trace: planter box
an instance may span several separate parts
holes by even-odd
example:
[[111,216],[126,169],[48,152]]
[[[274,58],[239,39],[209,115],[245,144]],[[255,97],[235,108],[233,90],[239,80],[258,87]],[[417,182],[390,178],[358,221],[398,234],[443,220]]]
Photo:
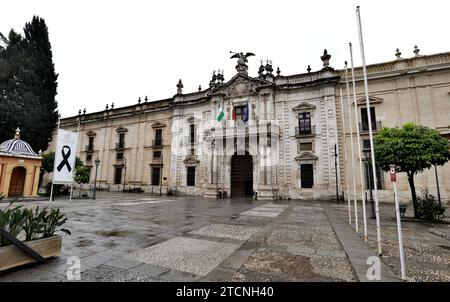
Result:
[[[37,261],[29,255],[14,245],[10,245],[8,246],[0,247],[0,272],[8,269],[26,264],[33,263]],[[52,237],[46,238],[25,242],[24,243],[38,253],[44,258],[54,257],[59,256],[61,252],[62,238],[60,235],[55,235]]]

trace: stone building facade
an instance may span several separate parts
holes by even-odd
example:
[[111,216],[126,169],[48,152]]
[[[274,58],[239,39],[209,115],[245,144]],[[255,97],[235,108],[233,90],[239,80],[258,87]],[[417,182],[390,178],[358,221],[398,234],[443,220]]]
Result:
[[[257,76],[249,76],[246,62],[250,53],[233,55],[238,59],[235,76],[226,82],[221,72],[214,73],[207,89],[192,93],[183,93],[182,80],[178,82],[176,94],[170,99],[146,102],[122,108],[107,108],[103,111],[89,114],[84,113],[61,120],[61,127],[77,131],[79,124],[80,132],[78,155],[89,167],[97,157],[101,160],[98,178],[100,182],[120,190],[121,185],[142,187],[148,193],[162,188],[163,192],[211,197],[256,197],[260,199],[317,199],[332,198],[336,191],[336,173],[338,177],[339,192],[345,190],[346,181],[354,176],[345,172],[352,159],[357,174],[359,166],[357,143],[361,144],[361,149],[367,148],[367,116],[364,112],[365,102],[361,67],[355,68],[358,117],[352,113],[352,122],[359,121],[361,130],[361,141],[355,140],[354,157],[344,162],[344,136],[347,150],[350,151],[349,112],[346,105],[354,99],[346,99],[346,70],[336,70],[330,66],[330,54],[325,50],[321,58],[324,68],[313,72],[309,67],[305,73],[283,76],[278,68],[275,72],[270,61],[260,65]],[[413,58],[403,59],[398,55],[397,60],[368,66],[370,102],[375,119],[376,132],[382,126],[395,126],[411,121],[437,129],[444,135],[449,135],[450,97],[450,53],[422,56],[417,52]],[[450,169],[448,164],[438,169],[442,197],[448,199]],[[417,188],[426,187],[432,192],[436,189],[434,171],[428,171],[417,177]],[[380,171],[381,198],[392,193],[388,178]],[[407,182],[400,176],[399,188],[407,195]],[[364,191],[368,187],[367,171],[368,167],[364,161]],[[359,175],[356,175],[358,191],[361,190]],[[344,96],[342,109],[340,94],[342,88]],[[356,127],[353,125],[353,135],[356,140]],[[163,160],[156,158],[159,150]],[[344,134],[343,123],[347,125]],[[119,157],[120,152],[126,160]]]
[[[172,115],[170,104],[170,99],[150,102],[146,99],[135,105],[119,108],[114,108],[114,104],[106,107],[104,111],[88,114],[80,111],[77,116],[61,119],[60,127],[68,130],[79,131],[77,155],[90,170],[90,183],[94,182],[95,168],[95,161],[98,157],[100,161],[97,173],[97,183],[102,187],[110,190],[121,191],[127,189],[141,188],[149,192],[166,192],[169,183],[168,180],[170,161],[171,131]],[[54,150],[56,141],[56,130],[48,150]],[[47,179],[51,180],[51,174]]]

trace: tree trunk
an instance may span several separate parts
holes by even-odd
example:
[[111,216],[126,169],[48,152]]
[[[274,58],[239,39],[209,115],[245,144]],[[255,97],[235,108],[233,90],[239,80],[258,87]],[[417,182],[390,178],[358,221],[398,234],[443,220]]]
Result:
[[417,198],[414,181],[414,173],[409,174],[408,172],[408,182],[410,187],[412,199],[414,212],[414,217],[417,218],[418,218],[417,205]]

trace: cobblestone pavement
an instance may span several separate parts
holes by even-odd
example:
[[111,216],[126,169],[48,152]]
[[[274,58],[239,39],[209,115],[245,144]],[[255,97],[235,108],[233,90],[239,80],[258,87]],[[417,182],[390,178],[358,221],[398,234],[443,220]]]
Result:
[[[443,236],[437,235],[444,232],[436,232],[436,229],[443,230],[448,229],[449,224],[437,223],[429,223],[413,221],[408,218],[413,217],[413,210],[412,206],[408,206],[405,217],[402,221],[402,231],[403,237],[407,280],[412,281],[450,281],[450,241]],[[395,274],[400,277],[400,263],[398,242],[397,227],[395,217],[395,208],[393,204],[380,204],[380,211],[381,230],[382,246],[382,259]],[[367,206],[368,235],[368,242],[374,253],[377,253],[376,230],[376,224],[375,219],[370,219],[371,206]],[[348,222],[348,210],[347,205],[332,205],[342,219]],[[359,236],[363,239],[363,216],[361,203],[359,204],[358,211]],[[352,219],[354,219],[353,204],[352,205]],[[355,228],[354,221],[351,227]]]
[[[98,192],[97,200],[58,200],[52,203],[44,201],[23,203],[28,206],[45,205],[60,208],[69,217],[65,227],[73,231],[71,236],[63,235],[62,255],[46,264],[36,264],[5,272],[0,275],[0,281],[67,281],[66,272],[69,267],[66,260],[73,255],[79,257],[81,264],[81,281],[358,281],[358,277],[330,222],[321,203],[309,201],[268,202],[239,199],[210,200],[197,197],[158,197],[142,194],[129,194]],[[448,267],[448,249],[437,247],[434,259],[441,264],[446,262]],[[445,246],[444,239],[431,234],[424,229],[423,233],[415,234],[421,241],[426,235]],[[340,215],[347,215],[343,206],[334,207]],[[432,255],[421,255],[428,258]]]

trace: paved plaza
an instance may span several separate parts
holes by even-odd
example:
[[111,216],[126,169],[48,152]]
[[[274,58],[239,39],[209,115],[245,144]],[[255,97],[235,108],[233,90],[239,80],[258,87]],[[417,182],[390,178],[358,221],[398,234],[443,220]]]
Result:
[[[363,242],[361,217],[359,235],[347,223],[347,205],[328,202],[300,201],[257,201],[249,199],[225,199],[213,200],[189,196],[178,197],[98,192],[97,200],[75,199],[70,203],[67,199],[58,199],[52,203],[46,201],[22,202],[28,206],[43,205],[60,208],[69,217],[65,227],[72,231],[72,235],[63,235],[62,255],[48,263],[31,265],[0,274],[0,281],[67,281],[66,272],[69,267],[71,256],[79,257],[81,265],[81,281],[299,281],[367,281],[367,258],[376,255],[375,222],[369,219],[369,242]],[[432,230],[446,231],[447,225],[431,225],[414,222],[404,222],[404,237],[408,279],[418,281],[450,281],[450,241]],[[383,246],[384,252],[381,264],[381,281],[399,281],[399,266],[393,205],[382,205]]]

